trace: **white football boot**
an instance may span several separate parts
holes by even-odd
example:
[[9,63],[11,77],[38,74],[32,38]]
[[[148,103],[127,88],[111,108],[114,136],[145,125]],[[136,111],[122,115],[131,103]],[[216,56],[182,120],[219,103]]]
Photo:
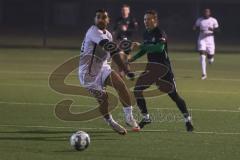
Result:
[[128,126],[132,127],[132,131],[136,132],[140,131],[140,128],[137,122],[134,118],[133,115],[129,115],[131,114],[125,116],[125,121]]
[[201,79],[203,80],[207,79],[207,75],[202,75]]
[[108,125],[116,132],[121,135],[123,135],[127,134],[127,130],[122,126],[115,121],[113,120],[109,121],[108,120]]

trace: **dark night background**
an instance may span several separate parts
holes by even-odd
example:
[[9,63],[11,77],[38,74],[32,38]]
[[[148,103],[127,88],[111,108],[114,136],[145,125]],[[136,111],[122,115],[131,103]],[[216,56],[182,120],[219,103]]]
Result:
[[[180,44],[186,43],[186,49],[195,47],[191,45],[196,42],[195,34],[192,30],[192,26],[204,7],[211,7],[214,17],[217,18],[221,27],[221,32],[216,36],[217,44],[227,46],[238,45],[240,41],[240,23],[239,19],[240,13],[240,1],[236,0],[153,0],[128,0],[123,1],[109,0],[0,0],[0,46],[24,46],[41,47],[45,45],[49,47],[70,47],[79,48],[80,44],[85,32],[92,23],[95,10],[99,8],[104,8],[108,10],[113,21],[120,15],[120,6],[125,3],[130,5],[132,15],[136,17],[140,25],[139,33],[136,37],[137,40],[140,37],[143,26],[143,15],[146,10],[151,9],[157,10],[159,14],[161,27],[167,31],[170,41],[176,47]],[[111,31],[112,24],[110,28]],[[231,47],[226,48],[231,49]]]

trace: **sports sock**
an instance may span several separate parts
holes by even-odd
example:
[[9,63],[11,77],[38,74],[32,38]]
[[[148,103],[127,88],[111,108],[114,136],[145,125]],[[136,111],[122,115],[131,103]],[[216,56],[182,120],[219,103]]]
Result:
[[174,101],[181,112],[183,114],[184,118],[185,118],[189,117],[189,113],[187,109],[185,101],[180,97],[176,91],[173,92],[168,94],[173,101]]
[[104,116],[104,120],[108,123],[110,123],[114,121],[114,119],[113,119],[111,114],[108,114]]
[[132,113],[132,106],[127,106],[129,107],[123,107],[123,110],[125,114],[125,117],[133,116]]
[[214,58],[210,58],[209,61],[209,63],[213,63],[214,62]]
[[184,119],[185,123],[188,122],[192,121],[191,120],[191,116],[190,117],[189,115],[185,117],[184,115]]
[[137,100],[137,105],[139,108],[143,116],[144,115],[148,114],[148,111],[146,106],[146,102],[144,98],[143,97],[141,98],[137,98],[136,102]]
[[206,75],[206,55],[201,55],[200,57],[200,61],[202,68],[202,74],[205,75]]
[[143,118],[145,119],[149,119],[150,117],[150,115],[148,114],[143,114]]

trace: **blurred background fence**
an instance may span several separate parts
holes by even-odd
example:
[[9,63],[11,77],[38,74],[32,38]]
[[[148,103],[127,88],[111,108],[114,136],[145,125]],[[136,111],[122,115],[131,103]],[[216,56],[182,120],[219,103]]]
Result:
[[[93,22],[95,10],[99,8],[104,8],[109,11],[112,22],[118,17],[120,16],[120,6],[125,3],[131,5],[131,12],[134,17],[136,17],[140,25],[138,33],[135,38],[138,40],[144,27],[143,24],[143,15],[146,10],[151,9],[156,9],[159,13],[161,27],[167,32],[169,39],[171,48],[174,49],[185,50],[194,49],[196,40],[196,34],[192,31],[192,27],[197,17],[200,15],[203,8],[207,7],[212,8],[213,16],[217,18],[221,27],[221,32],[216,36],[217,45],[217,49],[223,51],[227,52],[240,50],[239,44],[240,40],[240,22],[239,18],[240,14],[240,0],[123,0],[119,1],[115,0],[0,0],[0,47],[46,47],[69,48],[80,48],[81,42],[87,29]],[[112,23],[109,28],[112,29]]]

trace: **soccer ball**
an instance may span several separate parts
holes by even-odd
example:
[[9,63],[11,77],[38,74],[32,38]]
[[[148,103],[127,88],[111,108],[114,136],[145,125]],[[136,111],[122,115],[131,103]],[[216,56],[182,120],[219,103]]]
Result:
[[77,131],[77,132],[73,134],[70,138],[70,145],[75,149],[79,151],[82,151],[86,149],[90,144],[90,138],[88,134],[86,132],[82,131]]

